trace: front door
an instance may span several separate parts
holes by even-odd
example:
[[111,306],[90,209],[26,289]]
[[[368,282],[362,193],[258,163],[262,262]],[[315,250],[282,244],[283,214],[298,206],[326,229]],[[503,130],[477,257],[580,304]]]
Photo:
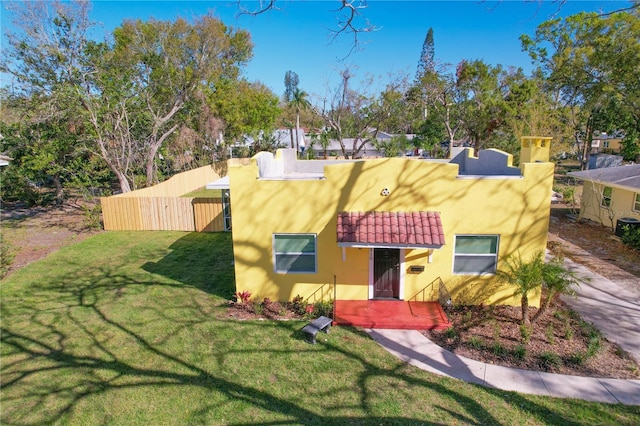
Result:
[[374,265],[373,269],[374,275],[374,298],[399,298],[400,270],[400,249],[380,249],[376,248],[374,251]]

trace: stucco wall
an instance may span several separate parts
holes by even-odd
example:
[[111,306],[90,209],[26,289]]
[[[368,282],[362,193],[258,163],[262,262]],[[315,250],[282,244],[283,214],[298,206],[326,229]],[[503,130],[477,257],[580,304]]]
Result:
[[[495,276],[483,277],[452,274],[454,234],[500,234],[499,257],[519,253],[526,258],[546,246],[553,172],[553,163],[528,163],[523,166],[523,176],[458,176],[458,165],[399,158],[388,158],[324,166],[325,179],[295,181],[258,179],[257,164],[229,169],[233,218],[233,237],[237,290],[249,290],[254,297],[290,300],[298,294],[307,297],[320,288],[329,288],[336,279],[338,299],[368,299],[369,286],[369,249],[347,248],[345,259],[336,239],[337,211],[440,211],[447,244],[433,251],[430,264],[426,250],[405,250],[404,273],[412,265],[425,265],[425,271],[418,274],[405,273],[402,298],[409,299],[438,277],[445,282],[456,302],[519,304],[512,296],[513,289],[495,290]],[[272,233],[317,233],[318,274],[275,274],[273,264]],[[539,304],[539,294],[530,298],[533,305]],[[381,196],[382,188],[390,189],[390,196]]]
[[615,229],[618,218],[629,217],[640,219],[640,212],[633,210],[635,199],[635,192],[616,187],[612,187],[611,203],[609,207],[602,206],[602,196],[604,185],[599,183],[589,181],[585,181],[583,185],[582,195],[580,201],[580,217],[594,221],[608,227]]

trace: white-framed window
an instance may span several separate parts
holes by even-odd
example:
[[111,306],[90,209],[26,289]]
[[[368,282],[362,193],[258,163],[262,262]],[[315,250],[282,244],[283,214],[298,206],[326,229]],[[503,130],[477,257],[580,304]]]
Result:
[[316,234],[282,234],[273,234],[273,245],[274,267],[275,272],[288,274],[297,273],[317,273],[317,266],[316,253],[317,251]]
[[639,211],[640,213],[640,193],[636,193],[635,195],[634,206],[634,211]]
[[604,207],[609,207],[611,206],[612,188],[613,187],[609,187],[605,186],[603,189],[602,193],[601,206]]
[[224,231],[231,231],[232,229],[231,211],[230,200],[230,192],[227,188],[227,190],[222,190],[223,215],[224,219]]
[[454,274],[476,275],[487,274],[495,274],[497,266],[499,235],[455,235],[454,260],[453,270]]

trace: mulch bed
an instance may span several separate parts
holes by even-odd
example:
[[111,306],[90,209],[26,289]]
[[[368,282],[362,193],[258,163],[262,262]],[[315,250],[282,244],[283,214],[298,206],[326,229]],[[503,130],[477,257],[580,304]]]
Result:
[[[452,330],[438,331],[427,331],[423,334],[435,343],[459,355],[472,359],[492,364],[524,369],[580,376],[632,379],[640,379],[640,368],[628,354],[602,336],[591,326],[583,322],[574,312],[561,302],[557,302],[549,311],[537,319],[528,338],[528,343],[524,343],[520,325],[521,313],[520,307],[499,306],[467,306],[457,307],[446,313],[453,324]],[[531,317],[535,314],[537,308],[530,308]],[[588,356],[590,350],[596,353],[592,356]]]

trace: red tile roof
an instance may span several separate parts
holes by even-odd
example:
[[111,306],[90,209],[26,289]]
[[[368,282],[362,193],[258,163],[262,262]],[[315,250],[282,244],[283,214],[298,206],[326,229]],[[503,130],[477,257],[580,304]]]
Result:
[[338,243],[373,245],[424,246],[440,246],[445,244],[444,235],[439,212],[339,212],[337,220],[337,237]]

